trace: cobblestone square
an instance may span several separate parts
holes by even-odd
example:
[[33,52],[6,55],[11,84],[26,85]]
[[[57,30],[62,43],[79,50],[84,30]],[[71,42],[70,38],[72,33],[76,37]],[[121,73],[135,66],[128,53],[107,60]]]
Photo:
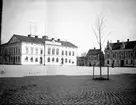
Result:
[[32,105],[36,104],[55,105],[134,105],[136,102],[136,84],[135,86],[136,80],[136,75],[134,74],[119,74],[117,75],[112,75],[111,74],[109,82],[108,80],[102,81],[96,80],[92,80],[92,76],[65,76],[61,75],[55,76],[31,76],[25,77],[5,78],[0,78],[0,104],[27,104]]

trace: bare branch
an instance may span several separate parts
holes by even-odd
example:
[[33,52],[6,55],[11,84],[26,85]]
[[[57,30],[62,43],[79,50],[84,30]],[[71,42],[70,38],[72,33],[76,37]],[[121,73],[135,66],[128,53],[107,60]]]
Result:
[[92,27],[94,33],[96,37],[98,44],[100,44],[98,36],[94,28]]
[[87,53],[85,52],[84,51],[81,55],[81,57],[86,57]]
[[111,33],[110,31],[104,39],[102,43],[102,45],[103,45],[106,39]]

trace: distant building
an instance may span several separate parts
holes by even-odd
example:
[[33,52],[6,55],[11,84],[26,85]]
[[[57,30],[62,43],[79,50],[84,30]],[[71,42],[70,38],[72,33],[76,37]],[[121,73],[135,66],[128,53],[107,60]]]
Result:
[[77,66],[86,66],[86,57],[77,57]]
[[49,39],[47,36],[43,36],[42,38],[38,38],[38,36],[34,36],[34,37],[30,35],[26,36],[17,35],[13,35],[13,37],[8,41],[10,42],[1,45],[0,48],[0,64],[12,64],[29,65],[76,65],[77,58],[76,55],[77,57],[76,51],[77,53],[77,46],[67,41],[62,41],[59,39],[55,40],[54,38]]
[[[100,49],[96,49],[94,48],[95,49],[90,49],[87,54],[86,59],[87,60],[86,63],[87,66],[94,66],[92,65],[99,66],[100,64]],[[102,66],[104,66],[104,62],[103,64],[104,60],[104,55],[102,51],[101,52],[101,62]]]
[[136,66],[136,41],[129,41],[129,39],[125,42],[120,42],[118,39],[116,43],[111,43],[107,42],[107,46],[105,50],[105,65],[108,66],[117,66],[121,67],[128,66]]

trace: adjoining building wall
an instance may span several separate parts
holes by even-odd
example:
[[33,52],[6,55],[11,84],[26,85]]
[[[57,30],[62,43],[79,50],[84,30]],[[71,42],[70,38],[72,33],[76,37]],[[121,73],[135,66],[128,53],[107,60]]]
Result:
[[1,50],[0,53],[1,51],[0,56],[0,64],[21,64],[20,60],[21,54],[21,43],[17,43],[13,44],[8,44],[1,46]]
[[95,49],[90,49],[88,52],[86,57],[87,61],[87,66],[95,66],[93,65],[98,66],[100,66],[100,53],[101,53],[101,66],[104,66],[104,56],[103,52],[100,52],[100,50],[101,49],[97,49],[93,48]]
[[77,57],[77,66],[86,66],[86,57]]
[[107,47],[105,50],[105,66],[111,66],[126,67],[126,66],[129,67],[136,66],[136,46],[135,48],[136,44],[136,41],[130,41],[132,42],[126,41],[128,42],[118,43],[120,42],[115,43],[111,43],[109,44],[108,42]]

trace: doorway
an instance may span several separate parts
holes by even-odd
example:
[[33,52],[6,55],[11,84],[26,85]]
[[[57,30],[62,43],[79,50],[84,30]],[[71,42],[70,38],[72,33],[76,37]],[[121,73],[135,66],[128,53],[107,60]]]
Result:
[[61,58],[61,64],[64,64],[64,60],[65,59]]
[[121,67],[125,66],[124,65],[124,60],[121,60]]
[[42,64],[43,60],[42,62],[42,57],[40,57],[40,64]]

